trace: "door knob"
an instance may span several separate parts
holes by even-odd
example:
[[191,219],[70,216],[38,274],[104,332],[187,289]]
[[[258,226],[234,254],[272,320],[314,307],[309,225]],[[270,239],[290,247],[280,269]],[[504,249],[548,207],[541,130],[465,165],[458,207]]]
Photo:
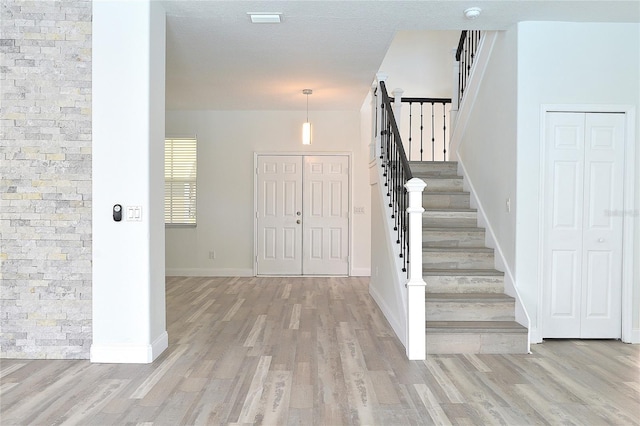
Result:
[[298,224],[302,223],[300,222],[302,221],[298,219],[296,222]]
[[295,214],[298,216],[302,215],[301,214],[301,212],[299,211]]

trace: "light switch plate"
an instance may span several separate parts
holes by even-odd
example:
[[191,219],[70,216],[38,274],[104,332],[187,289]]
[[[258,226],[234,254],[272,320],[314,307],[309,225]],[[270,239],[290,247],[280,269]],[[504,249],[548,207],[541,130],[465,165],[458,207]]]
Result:
[[126,220],[129,221],[142,221],[142,207],[140,206],[127,206],[126,209]]

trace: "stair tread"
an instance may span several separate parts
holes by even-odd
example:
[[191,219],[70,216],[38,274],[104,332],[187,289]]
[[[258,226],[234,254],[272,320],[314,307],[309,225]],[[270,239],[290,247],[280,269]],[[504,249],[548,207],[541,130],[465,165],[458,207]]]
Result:
[[422,196],[440,195],[444,195],[446,196],[451,195],[462,196],[466,196],[470,195],[470,192],[465,191],[461,190],[455,190],[439,191],[441,190],[430,191],[428,185],[422,193],[424,195]]
[[446,226],[442,227],[423,227],[422,230],[424,232],[458,232],[467,233],[472,232],[483,233],[487,231],[483,228],[475,227],[457,227]]
[[423,268],[423,275],[428,276],[446,275],[449,276],[504,276],[504,272],[493,269],[441,269]]
[[462,208],[455,207],[451,208],[425,208],[425,213],[428,212],[452,212],[471,213],[477,213],[477,209],[467,208]]
[[412,171],[413,177],[422,178],[422,177],[430,179],[463,179],[463,177],[457,174],[444,174],[439,171]]
[[514,298],[503,293],[429,293],[427,301],[433,300],[436,301],[478,301],[482,302],[495,301],[502,302],[507,301],[509,302],[514,300]]
[[456,165],[457,167],[457,161],[443,161],[439,160],[435,161],[425,160],[426,161],[417,160],[408,161],[410,165]]
[[428,245],[428,246],[423,243],[423,252],[439,252],[460,253],[464,252],[485,253],[493,253],[495,249],[484,247],[462,247],[440,246]]
[[426,321],[426,326],[427,332],[432,332],[460,333],[469,332],[478,333],[483,331],[492,332],[527,333],[527,329],[523,326],[515,321]]

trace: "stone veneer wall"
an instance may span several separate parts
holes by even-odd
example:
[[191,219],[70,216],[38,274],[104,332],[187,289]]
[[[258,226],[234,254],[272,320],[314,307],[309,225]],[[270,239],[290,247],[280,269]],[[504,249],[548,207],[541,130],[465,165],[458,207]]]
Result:
[[3,0],[1,4],[0,61],[0,236],[0,358],[88,359],[91,340],[91,193],[91,1],[37,1]]

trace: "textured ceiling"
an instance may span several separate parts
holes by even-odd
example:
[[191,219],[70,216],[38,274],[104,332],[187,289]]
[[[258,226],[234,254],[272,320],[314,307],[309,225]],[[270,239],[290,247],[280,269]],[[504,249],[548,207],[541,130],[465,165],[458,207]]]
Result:
[[[167,12],[167,109],[200,110],[301,110],[307,106],[301,89],[310,88],[315,91],[310,98],[311,108],[317,110],[359,110],[396,31],[403,30],[505,29],[520,21],[640,22],[640,1],[486,1],[449,0],[445,1],[242,1],[212,1],[174,0],[161,1]],[[251,24],[247,12],[279,12],[284,15],[282,24]],[[472,5],[482,8],[482,15],[472,22],[464,18],[463,11]]]

